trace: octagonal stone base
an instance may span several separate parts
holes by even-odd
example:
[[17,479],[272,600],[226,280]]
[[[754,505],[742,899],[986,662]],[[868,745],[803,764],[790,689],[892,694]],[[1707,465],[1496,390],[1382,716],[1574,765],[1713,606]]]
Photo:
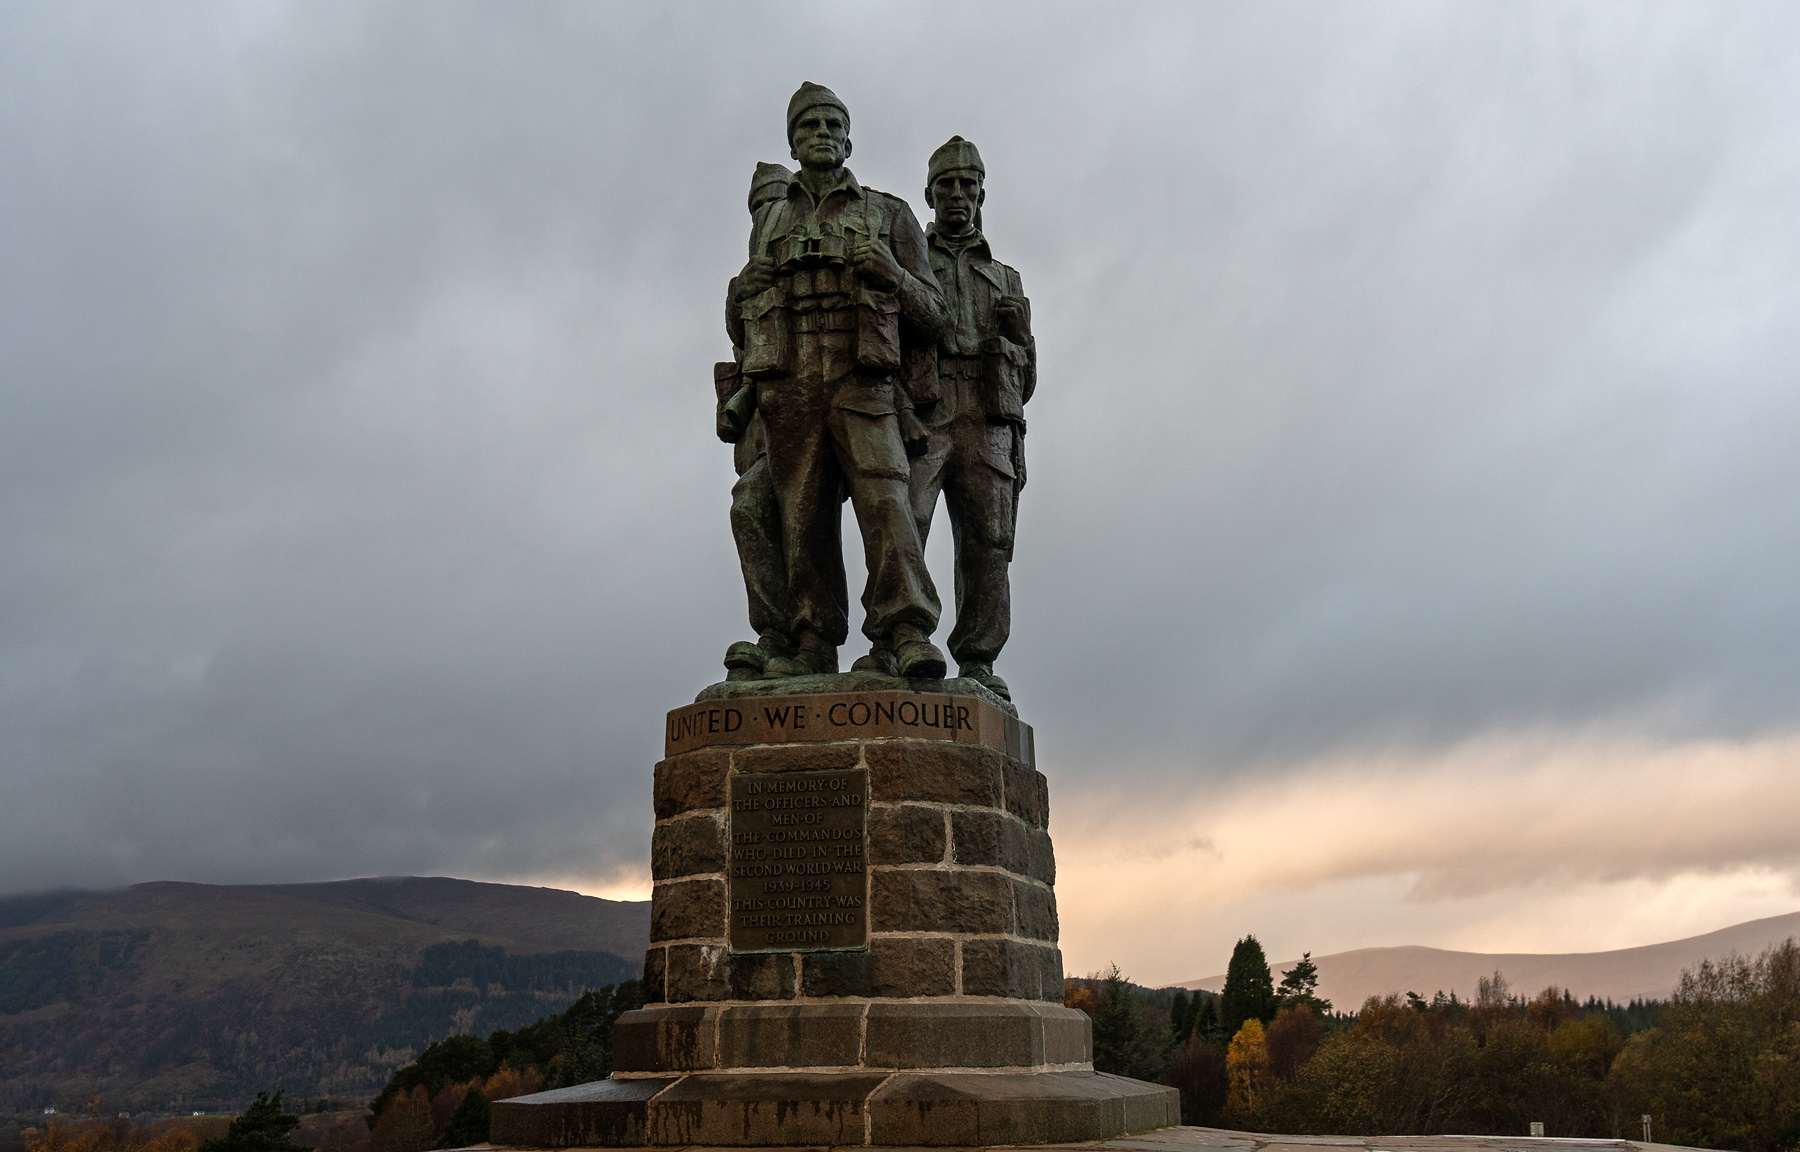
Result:
[[951,1070],[1027,1072],[1091,1071],[1091,1022],[1085,1013],[1054,1004],[997,998],[956,997],[931,1000],[893,1001],[847,999],[793,1004],[663,1005],[623,1014],[614,1028],[616,1076],[625,1077],[700,1072],[744,1072],[752,1069],[828,1073]]
[[611,1079],[494,1103],[491,1136],[494,1144],[542,1148],[654,1146],[976,1146],[1091,1141],[1180,1124],[1177,1090],[1092,1071],[1001,1073],[920,1071],[889,1073],[704,1073],[665,1077]]
[[[1177,1090],[1092,1071],[1091,1020],[1064,1005],[1046,779],[1035,769],[1032,729],[978,687],[837,680],[814,685],[728,686],[668,715],[664,759],[656,768],[651,943],[643,974],[649,1005],[616,1021],[613,1078],[493,1103],[491,1131],[495,1144],[536,1148],[655,1146],[976,1146],[1095,1141],[1180,1123]],[[763,801],[823,788],[825,781],[854,780],[855,819],[832,822],[831,885],[846,937],[795,950],[759,945],[799,943],[753,932],[783,925],[734,922],[774,918],[795,881],[770,881],[763,852],[806,845],[756,813],[801,813],[825,807]]]

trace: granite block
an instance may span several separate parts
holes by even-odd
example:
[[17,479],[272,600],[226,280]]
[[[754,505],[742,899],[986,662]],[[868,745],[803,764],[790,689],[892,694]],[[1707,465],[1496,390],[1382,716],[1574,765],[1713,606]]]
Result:
[[724,749],[709,749],[666,758],[655,766],[653,791],[655,815],[660,821],[686,812],[727,806],[726,781],[730,754]]

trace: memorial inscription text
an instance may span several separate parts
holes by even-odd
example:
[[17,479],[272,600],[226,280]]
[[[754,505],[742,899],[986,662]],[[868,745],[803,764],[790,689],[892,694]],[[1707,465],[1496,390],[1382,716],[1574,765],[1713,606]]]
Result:
[[735,951],[789,951],[866,948],[868,936],[866,864],[867,771],[863,769],[732,775],[730,782],[730,848],[728,892],[731,907],[730,944]]

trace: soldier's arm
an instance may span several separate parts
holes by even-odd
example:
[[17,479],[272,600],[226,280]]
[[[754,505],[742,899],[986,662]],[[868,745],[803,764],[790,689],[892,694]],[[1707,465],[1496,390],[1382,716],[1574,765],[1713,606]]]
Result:
[[1006,315],[1003,334],[1014,343],[1026,348],[1035,356],[1035,337],[1031,330],[1029,301],[1023,290],[1022,279],[1015,268],[1002,264],[1005,273],[1006,297],[1001,301],[1000,311]]
[[891,244],[896,260],[906,274],[897,292],[902,317],[921,340],[936,341],[949,329],[949,316],[942,290],[930,266],[926,238],[910,207],[897,198],[889,198],[892,209]]
[[1028,359],[1023,376],[1021,392],[1021,402],[1029,402],[1035,390],[1037,366],[1035,336],[1031,329],[1029,300],[1024,293],[1021,275],[1010,266],[1006,266],[1009,295],[1019,298],[1020,323],[1023,329],[1024,340],[1015,342],[1026,349]]
[[737,305],[740,278],[734,275],[728,283],[727,293],[725,301],[725,324],[729,338],[734,348],[744,347],[745,339],[744,326],[741,310]]
[[[732,304],[767,288],[774,282],[774,263],[760,250],[765,221],[774,210],[775,202],[761,205],[753,214],[753,222],[748,244],[748,258],[742,272],[730,282],[727,307],[729,317]],[[735,336],[734,343],[742,343]]]

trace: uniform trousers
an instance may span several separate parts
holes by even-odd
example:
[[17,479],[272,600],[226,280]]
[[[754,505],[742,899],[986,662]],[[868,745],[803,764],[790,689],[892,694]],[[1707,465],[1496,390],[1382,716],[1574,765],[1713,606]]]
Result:
[[832,644],[841,644],[848,634],[848,605],[841,536],[840,492],[847,490],[861,534],[868,571],[862,601],[865,612],[863,632],[873,642],[887,642],[897,625],[912,625],[928,635],[936,626],[941,606],[926,567],[908,490],[909,469],[889,385],[876,385],[857,375],[855,354],[856,332],[851,330],[798,331],[793,334],[793,373],[758,385],[758,405],[768,438],[771,478],[779,513],[794,632],[810,629]]
[[956,619],[946,645],[959,664],[994,662],[1010,636],[1010,565],[1014,547],[1018,487],[1018,431],[1013,424],[989,422],[982,407],[979,380],[971,373],[944,374],[938,410],[927,423],[932,443],[927,453],[911,462],[914,514],[921,541],[926,540],[941,492],[953,533]]
[[730,520],[744,578],[748,604],[749,623],[759,638],[772,634],[791,639],[792,623],[779,508],[775,495],[761,417],[753,417],[739,448],[739,462],[743,465],[731,492]]

